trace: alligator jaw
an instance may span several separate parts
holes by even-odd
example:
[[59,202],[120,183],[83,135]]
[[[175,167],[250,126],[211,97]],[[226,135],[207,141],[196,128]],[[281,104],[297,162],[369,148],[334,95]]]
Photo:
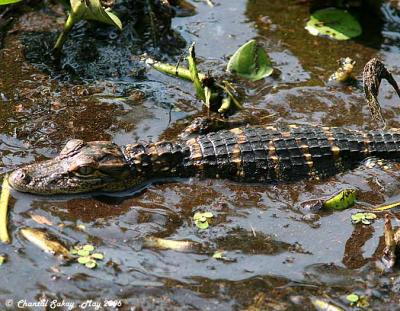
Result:
[[68,171],[63,169],[63,163],[57,158],[45,161],[34,164],[28,165],[22,168],[20,168],[11,173],[8,180],[11,187],[18,191],[43,195],[55,194],[76,193],[91,191],[95,190],[102,186],[101,179],[91,179],[90,182],[91,187],[82,187],[82,182],[77,178],[72,175],[68,174]]
[[101,141],[91,142],[85,143],[80,140],[71,140],[66,145],[59,155],[56,158],[28,165],[18,169],[11,173],[9,177],[9,183],[14,189],[19,191],[42,195],[57,194],[72,194],[97,191],[105,191],[109,192],[125,190],[130,187],[135,186],[137,182],[141,181],[133,175],[129,165],[126,160],[119,147],[111,142]]

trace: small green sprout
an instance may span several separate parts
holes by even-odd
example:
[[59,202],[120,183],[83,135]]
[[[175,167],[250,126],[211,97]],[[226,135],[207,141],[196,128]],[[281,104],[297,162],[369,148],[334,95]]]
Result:
[[215,216],[210,212],[206,212],[200,213],[202,212],[197,212],[193,217],[193,219],[196,225],[199,229],[204,230],[208,228],[209,226],[209,224],[208,219],[209,219]]
[[354,293],[352,293],[346,296],[346,300],[348,300],[351,306],[355,306],[361,308],[366,308],[369,306],[368,297],[366,296],[360,296]]

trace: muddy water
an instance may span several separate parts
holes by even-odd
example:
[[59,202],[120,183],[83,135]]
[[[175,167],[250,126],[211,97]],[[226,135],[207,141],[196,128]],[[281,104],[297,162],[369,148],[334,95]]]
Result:
[[[264,309],[268,310],[311,309],[311,299],[328,297],[337,304],[349,307],[344,297],[352,292],[367,296],[372,308],[395,310],[399,303],[400,280],[397,273],[381,273],[375,266],[376,259],[382,254],[383,222],[381,218],[370,226],[353,226],[350,221],[351,214],[368,205],[398,200],[400,180],[397,166],[389,164],[389,168],[362,166],[328,180],[276,185],[244,185],[221,180],[190,179],[152,185],[138,193],[125,193],[112,196],[97,195],[42,197],[14,192],[10,217],[11,245],[0,245],[0,250],[9,260],[0,269],[0,302],[14,298],[13,311],[19,301],[31,302],[46,299],[78,305],[92,300],[91,310],[108,299],[121,301],[123,310],[200,310]],[[0,90],[8,100],[0,102],[0,174],[4,174],[23,164],[54,156],[68,139],[77,138],[88,140],[112,139],[120,145],[139,140],[153,141],[163,137],[173,139],[190,118],[202,113],[201,105],[195,98],[190,84],[168,77],[146,67],[141,60],[146,55],[161,56],[172,63],[179,58],[176,50],[167,54],[142,47],[129,27],[118,37],[110,30],[81,24],[72,35],[76,43],[68,41],[60,70],[50,65],[47,51],[63,21],[62,9],[53,7],[47,10],[26,13],[19,18],[6,38],[0,56]],[[336,60],[350,55],[357,61],[356,74],[360,78],[363,64],[374,56],[382,57],[399,81],[399,18],[384,4],[385,22],[379,23],[365,22],[365,34],[358,41],[336,42],[308,35],[303,27],[308,15],[308,7],[295,1],[271,0],[234,1],[218,0],[214,9],[201,2],[193,2],[197,9],[195,16],[174,19],[173,28],[188,42],[196,41],[202,69],[221,73],[228,57],[239,46],[250,38],[256,38],[269,53],[277,70],[273,76],[256,83],[242,82],[246,89],[245,110],[237,115],[259,124],[282,122],[308,123],[355,128],[372,128],[361,89],[326,85],[327,78],[337,68]],[[26,226],[46,229],[69,245],[91,243],[106,256],[97,269],[90,270],[77,264],[65,264],[56,258],[46,254],[22,238],[19,229]],[[359,189],[359,203],[351,209],[341,212],[310,215],[298,208],[299,202],[324,195],[349,186]],[[143,238],[155,236],[176,240],[189,240],[202,244],[200,249],[184,252],[143,247]],[[400,126],[399,102],[387,84],[383,83],[380,99],[390,126]],[[209,230],[199,231],[191,219],[197,211],[210,211],[216,216]],[[215,260],[211,255],[217,250],[225,250],[228,261]],[[36,214],[45,217],[52,225],[38,224],[34,219]],[[89,36],[98,33],[109,41],[94,40]]]

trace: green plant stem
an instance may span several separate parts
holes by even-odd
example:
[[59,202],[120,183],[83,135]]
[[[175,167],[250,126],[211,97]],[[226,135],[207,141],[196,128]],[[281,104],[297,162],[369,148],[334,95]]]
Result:
[[[179,67],[169,64],[159,62],[155,62],[151,64],[152,67],[157,70],[180,78],[185,80],[192,81],[191,73],[190,72],[187,68],[179,66]],[[202,73],[198,73],[199,79],[202,80],[206,77],[206,75]]]
[[64,25],[64,28],[60,35],[58,37],[54,47],[53,51],[56,56],[60,55],[63,45],[66,40],[69,33],[73,27],[76,21],[75,20],[73,13],[70,13],[67,20]]
[[1,191],[0,202],[0,238],[1,242],[8,244],[10,243],[10,239],[7,228],[8,218],[7,216],[8,212],[8,205],[10,194],[10,188],[8,182],[8,178],[7,174],[4,178],[4,179]]
[[193,82],[196,92],[197,96],[202,100],[205,102],[206,98],[203,86],[199,78],[195,57],[195,50],[194,43],[190,46],[189,50],[189,54],[187,58],[189,67],[189,70],[191,75],[191,79]]

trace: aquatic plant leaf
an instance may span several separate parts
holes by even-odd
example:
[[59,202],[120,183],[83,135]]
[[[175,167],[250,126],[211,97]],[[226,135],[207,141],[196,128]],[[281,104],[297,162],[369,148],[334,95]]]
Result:
[[16,3],[23,1],[21,0],[0,0],[0,5],[4,5]]
[[3,265],[6,261],[6,257],[2,255],[0,255],[0,265]]
[[189,69],[191,75],[191,79],[193,82],[196,92],[197,96],[202,100],[205,101],[206,97],[205,96],[205,92],[203,88],[203,86],[200,80],[199,75],[197,68],[196,62],[195,51],[195,45],[194,43],[190,46],[189,50],[189,54],[187,58]]
[[327,9],[318,10],[311,14],[310,19],[307,23],[305,29],[309,31],[309,33],[316,36],[320,35],[323,36],[327,36],[333,39],[340,40],[347,40],[358,36],[362,34],[362,29],[358,21],[349,13],[347,11],[334,8],[325,8]]
[[81,249],[79,250],[78,250],[77,254],[80,256],[84,257],[89,256],[90,252],[86,250],[82,249]]
[[204,230],[208,228],[209,226],[209,225],[208,221],[204,221],[204,222],[197,220],[196,219],[195,223],[198,228]]
[[118,28],[118,29],[122,30],[122,23],[118,17],[113,12],[108,9],[104,9],[101,4],[100,0],[91,0],[87,1],[77,0],[70,0],[72,12],[73,16],[74,14],[74,19],[75,23],[80,20],[93,20],[112,25]]
[[352,294],[347,295],[346,298],[350,303],[357,303],[360,298],[357,294],[352,293]]
[[100,253],[95,253],[91,255],[91,258],[98,259],[98,260],[102,260],[104,259],[104,255]]
[[354,224],[360,223],[360,222],[366,225],[369,225],[373,222],[370,220],[373,220],[377,218],[377,216],[373,213],[356,213],[351,216],[352,222]]
[[82,249],[89,252],[95,251],[93,250],[95,249],[93,245],[87,244],[88,245],[84,245]]
[[90,256],[82,256],[84,257],[80,257],[77,259],[78,263],[83,264],[85,264],[91,261],[92,260]]
[[355,203],[356,197],[356,191],[353,189],[344,189],[329,199],[324,202],[324,207],[329,209],[342,210],[346,209],[353,205]]
[[10,239],[7,228],[8,218],[7,213],[8,215],[8,205],[10,197],[10,187],[8,181],[8,177],[7,174],[4,178],[1,191],[0,202],[0,241],[4,243],[10,243]]
[[207,220],[207,218],[211,218],[215,216],[210,212],[196,212],[193,217],[194,220],[198,220],[203,222]]
[[93,269],[97,266],[97,262],[95,260],[91,260],[85,264],[86,267],[92,269]]
[[377,218],[377,215],[373,213],[364,213],[364,215],[365,219],[372,220]]
[[272,74],[273,70],[272,64],[267,54],[264,49],[258,46],[256,40],[250,40],[239,48],[233,55],[230,59],[227,66],[227,70],[230,72],[252,81],[257,81],[262,79]]

